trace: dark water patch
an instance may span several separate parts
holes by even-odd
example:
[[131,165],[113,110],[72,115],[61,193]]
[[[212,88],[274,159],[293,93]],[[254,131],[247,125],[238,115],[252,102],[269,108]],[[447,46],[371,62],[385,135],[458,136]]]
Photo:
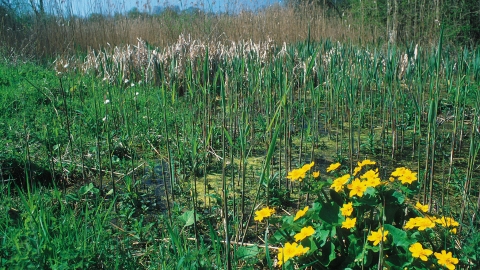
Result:
[[28,184],[33,185],[52,186],[55,180],[52,173],[48,170],[36,163],[27,161],[27,162],[21,160],[16,158],[9,158],[0,160],[0,179],[3,184],[14,184],[22,188],[26,188]]
[[144,167],[141,172],[141,185],[143,189],[145,189],[146,194],[157,207],[158,209],[165,210],[166,206],[167,192],[171,191],[171,178],[169,168],[169,164],[162,160],[156,160],[150,163],[150,165]]

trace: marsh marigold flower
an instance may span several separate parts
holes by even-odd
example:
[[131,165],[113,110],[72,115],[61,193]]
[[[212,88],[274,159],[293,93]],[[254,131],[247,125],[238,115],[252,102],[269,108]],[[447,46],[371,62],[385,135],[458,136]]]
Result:
[[261,221],[265,218],[270,217],[276,211],[272,208],[269,208],[267,205],[267,207],[260,209],[262,210],[255,211],[255,215],[256,215],[254,218],[255,221]]
[[350,179],[350,174],[347,174],[334,180],[330,188],[335,190],[337,192],[341,192],[339,191],[343,190],[344,186]]
[[309,248],[310,247],[305,247],[305,249],[302,245],[298,245],[298,244],[294,242],[295,243],[286,243],[284,247],[283,248],[279,248],[278,252],[279,252],[277,257],[278,259],[278,266],[281,266],[283,263],[296,256],[300,256],[308,252]]
[[374,165],[377,163],[374,161],[372,161],[368,159],[363,160],[360,164],[360,162],[357,164],[361,167],[368,165]]
[[375,246],[378,245],[381,241],[385,242],[387,239],[386,235],[387,236],[389,232],[385,230],[382,229],[384,228],[381,228],[377,231],[371,231],[371,233],[367,238],[367,240],[373,242],[374,247]]
[[398,169],[397,167],[395,171],[391,173],[391,176],[395,177],[399,177],[402,176],[407,169],[404,167],[399,167]]
[[428,249],[424,249],[422,245],[418,242],[413,244],[409,247],[409,251],[412,253],[412,257],[416,258],[420,258],[423,261],[427,261],[428,259],[427,257],[431,255],[433,252],[433,251]]
[[416,222],[416,226],[418,226],[418,230],[421,231],[425,230],[427,228],[434,228],[435,226],[435,222],[432,220],[426,217],[424,218],[418,218]]
[[422,218],[420,217],[416,217],[414,218],[410,218],[406,223],[404,227],[404,228],[408,230],[411,229],[412,229],[417,226],[417,222],[419,218]]
[[424,205],[419,202],[417,202],[415,206],[416,209],[420,211],[426,213],[424,212],[428,212],[429,207],[428,205]]
[[309,209],[309,206],[306,206],[303,210],[299,210],[296,214],[294,218],[294,222],[295,221],[304,216]]
[[351,184],[347,185],[347,188],[351,190],[350,191],[349,196],[352,197],[356,195],[359,197],[362,197],[364,192],[365,192],[367,188],[366,183],[357,178]]
[[355,227],[356,222],[356,218],[350,219],[352,218],[345,218],[347,219],[343,222],[342,223],[342,228],[350,229],[354,227]]
[[314,162],[312,161],[311,163],[307,164],[306,164],[300,169],[303,170],[304,172],[308,172],[314,165]]
[[456,258],[452,257],[452,252],[448,252],[448,253],[444,250],[442,250],[441,253],[439,253],[435,252],[434,254],[438,261],[438,264],[442,266],[444,266],[450,270],[451,270],[455,269],[455,265],[458,264],[459,260]]
[[319,171],[315,171],[317,172],[313,172],[312,175],[315,179],[316,178],[319,177],[320,173]]
[[405,183],[412,184],[412,182],[417,180],[417,173],[413,172],[409,170],[406,170],[406,171],[403,175],[398,178],[400,180],[402,184],[407,184]]
[[366,179],[366,183],[367,187],[375,187],[381,184],[381,180],[379,177],[378,170],[370,170],[361,176],[360,175],[360,179]]
[[333,163],[325,170],[328,172],[334,171],[334,170],[338,169],[341,165],[341,164],[337,162],[338,163]]
[[354,168],[353,175],[357,175],[359,171],[360,172],[362,169],[362,167],[361,166],[358,166]]
[[296,242],[301,241],[306,238],[314,234],[315,232],[315,231],[312,226],[308,226],[301,229],[301,231],[294,236]]
[[459,226],[459,223],[452,218],[450,217],[444,217],[444,216],[440,218],[435,220],[435,222],[439,224],[444,227],[455,227]]
[[302,181],[303,178],[305,178],[306,174],[306,172],[304,170],[300,169],[295,169],[291,171],[290,171],[287,176],[287,179],[290,179],[292,181],[297,181],[295,180]]
[[353,211],[353,209],[352,202],[345,204],[344,203],[341,209],[340,207],[340,209],[342,215],[347,217],[351,215]]

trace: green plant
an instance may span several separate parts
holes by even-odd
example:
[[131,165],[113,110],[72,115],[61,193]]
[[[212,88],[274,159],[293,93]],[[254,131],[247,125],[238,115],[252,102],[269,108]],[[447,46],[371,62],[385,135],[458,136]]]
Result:
[[[453,218],[428,211],[428,206],[418,202],[414,205],[414,195],[418,192],[417,175],[405,167],[399,167],[385,180],[381,180],[379,170],[372,168],[376,163],[367,159],[359,163],[352,174],[345,174],[334,179],[327,179],[330,189],[328,196],[322,189],[318,199],[311,206],[297,212],[296,216],[290,216],[270,218],[270,223],[278,223],[278,228],[270,241],[274,243],[281,243],[283,247],[278,250],[277,265],[287,269],[310,266],[316,269],[401,269],[406,268],[429,269],[433,266],[454,269],[456,264],[469,265],[466,255],[454,247],[458,224]],[[306,178],[314,179],[311,175],[304,176],[309,171],[304,167],[288,173],[291,180]],[[327,171],[336,171],[340,164],[330,165]],[[262,215],[258,212],[264,218],[270,215]]]

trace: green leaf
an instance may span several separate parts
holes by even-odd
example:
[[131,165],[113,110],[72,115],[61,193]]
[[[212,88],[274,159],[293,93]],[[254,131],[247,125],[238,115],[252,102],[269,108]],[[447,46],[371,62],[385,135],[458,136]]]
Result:
[[[179,217],[180,220],[185,223],[184,226],[185,227],[193,225],[195,221],[194,218],[194,211],[192,210],[185,212],[180,216]],[[201,215],[197,213],[196,216],[196,221],[198,221],[201,219]]]
[[340,194],[335,191],[336,190],[330,189],[329,194],[330,192],[330,196],[333,201],[339,205],[342,205],[343,207],[344,202],[343,198],[340,195]]
[[392,237],[393,239],[393,244],[396,246],[404,248],[406,250],[408,250],[409,246],[417,241],[413,240],[408,237],[406,232],[403,230],[397,228],[392,225],[388,224],[384,224],[384,229],[387,230]]
[[330,230],[317,230],[314,235],[315,243],[316,243],[315,245],[319,247],[323,247],[327,241],[330,235]]
[[364,257],[364,253],[363,250],[364,246],[363,241],[360,241],[354,234],[348,236],[348,237],[350,241],[350,246],[349,244],[348,251],[349,257],[353,258],[354,261],[360,262],[362,261]]
[[230,146],[232,147],[234,146],[233,141],[231,136],[225,127],[224,130],[225,133],[224,133],[228,141]]
[[237,260],[241,260],[249,258],[255,257],[259,254],[260,250],[257,245],[253,245],[255,246],[242,246],[237,249],[236,254]]
[[90,183],[87,185],[82,186],[79,190],[79,195],[83,196],[84,195],[85,195],[90,192],[94,193],[98,193],[98,189],[95,188],[93,184],[94,183]]
[[386,192],[385,197],[387,203],[390,204],[402,204],[405,202],[405,198],[403,194],[402,193],[395,190],[390,190]]
[[339,215],[338,215],[340,207],[336,204],[332,202],[333,203],[322,203],[320,208],[319,215],[320,219],[327,223],[332,224],[338,224],[339,222]]

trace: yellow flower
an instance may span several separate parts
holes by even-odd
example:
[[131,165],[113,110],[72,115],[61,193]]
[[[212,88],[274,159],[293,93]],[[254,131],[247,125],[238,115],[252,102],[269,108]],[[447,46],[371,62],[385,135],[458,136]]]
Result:
[[312,226],[308,226],[301,229],[301,231],[294,236],[296,242],[301,241],[307,237],[308,237],[314,234],[315,232],[315,231]]
[[291,171],[290,171],[287,176],[287,179],[290,179],[292,181],[297,181],[295,180],[302,181],[303,178],[305,178],[306,172],[304,170],[300,169],[295,169]]
[[383,228],[381,228],[377,231],[371,231],[371,233],[367,238],[368,241],[372,241],[374,246],[378,245],[381,241],[385,242],[387,240],[386,236],[387,236],[389,232],[388,231],[384,231]]
[[297,246],[297,256],[301,256],[308,252],[310,248],[308,247],[303,247],[301,244]]
[[340,207],[340,209],[342,215],[347,217],[351,215],[353,211],[353,209],[352,202],[345,204],[344,203],[341,209]]
[[350,175],[348,174],[346,174],[334,180],[330,188],[335,190],[336,192],[340,192],[343,188],[346,183],[350,180]]
[[310,162],[312,163],[306,164],[300,169],[303,170],[304,172],[308,172],[314,165],[314,161]]
[[298,244],[294,242],[295,243],[286,243],[284,247],[283,248],[279,248],[278,259],[278,266],[281,266],[283,263],[296,256],[300,256],[308,252],[309,248],[309,247],[304,248],[302,245],[298,245]]
[[365,173],[361,176],[360,175],[360,179],[368,179],[366,180],[373,179],[378,179],[379,183],[380,181],[379,175],[378,170],[378,168],[377,170],[373,171],[375,170],[370,170]]
[[435,226],[435,222],[428,218],[418,218],[416,222],[416,226],[418,226],[418,230],[422,231],[426,229],[427,228],[434,228]]
[[417,177],[415,172],[410,172],[412,171],[408,170],[403,175],[399,177],[399,180],[404,184],[409,183],[407,184],[412,184],[412,182],[417,180]]
[[255,216],[256,215],[254,219],[256,221],[261,221],[265,218],[270,217],[276,211],[272,208],[269,208],[268,206],[264,208],[255,212]]
[[450,252],[447,253],[445,250],[442,250],[441,253],[434,252],[435,257],[438,259],[438,264],[442,266],[444,266],[450,270],[456,269],[455,268],[455,264],[458,264],[459,260],[456,258],[452,257],[452,253]]
[[404,167],[399,167],[398,169],[397,167],[395,171],[391,173],[391,176],[395,177],[399,177],[402,176],[407,169]]
[[334,171],[335,170],[341,166],[341,164],[337,162],[338,163],[333,163],[325,170],[328,172]]
[[459,226],[459,223],[452,218],[443,216],[439,219],[435,220],[435,222],[443,226],[444,227],[455,227]]
[[375,187],[381,184],[381,182],[380,178],[376,177],[378,178],[372,177],[370,177],[366,179],[365,183],[366,187]]
[[315,179],[316,178],[319,177],[320,173],[319,171],[315,171],[317,172],[313,172],[312,175]]
[[362,170],[362,167],[360,166],[358,166],[354,168],[353,175],[358,175],[356,174]]
[[309,208],[307,205],[303,210],[299,210],[296,214],[294,218],[294,222],[295,221],[304,216],[308,210]]
[[417,220],[421,217],[416,217],[414,218],[410,218],[407,222],[404,227],[406,229],[412,229],[417,226]]
[[361,182],[360,179],[356,178],[351,184],[347,185],[347,188],[351,190],[350,191],[349,196],[352,197],[356,195],[360,197],[362,197],[364,192],[366,191],[367,187],[364,181]]
[[350,229],[354,227],[356,222],[356,218],[350,219],[352,218],[345,218],[347,219],[343,222],[342,223],[342,228]]
[[368,159],[365,159],[367,160],[363,160],[360,164],[359,162],[359,166],[364,167],[362,166],[370,165],[374,165],[377,163],[374,161],[372,161]]
[[423,249],[423,246],[419,243],[418,242],[413,244],[409,247],[409,251],[412,253],[412,257],[416,258],[420,258],[423,261],[427,261],[428,259],[427,257],[431,255],[434,252],[431,250],[427,249]]
[[422,212],[428,212],[429,207],[428,205],[424,205],[419,202],[417,202],[415,206],[415,208]]

